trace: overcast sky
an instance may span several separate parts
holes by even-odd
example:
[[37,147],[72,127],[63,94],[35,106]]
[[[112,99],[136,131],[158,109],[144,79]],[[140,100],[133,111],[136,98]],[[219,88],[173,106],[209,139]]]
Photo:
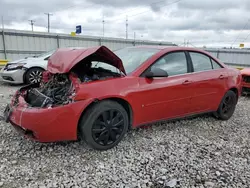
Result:
[[136,39],[168,41],[183,45],[185,39],[189,41],[189,45],[197,46],[218,47],[229,47],[233,44],[234,47],[238,47],[240,43],[244,42],[247,47],[250,47],[250,0],[69,0],[43,0],[39,1],[33,0],[0,0],[0,14],[3,15],[5,28],[28,30],[32,30],[28,20],[35,20],[34,31],[47,31],[47,16],[43,13],[47,12],[52,13],[51,20],[51,32],[69,33],[75,30],[75,26],[80,24],[83,28],[83,35],[103,36],[103,16],[105,22],[104,26],[105,30],[104,35],[108,37],[117,37],[126,38],[126,14],[128,18],[128,37],[132,39],[135,31]]

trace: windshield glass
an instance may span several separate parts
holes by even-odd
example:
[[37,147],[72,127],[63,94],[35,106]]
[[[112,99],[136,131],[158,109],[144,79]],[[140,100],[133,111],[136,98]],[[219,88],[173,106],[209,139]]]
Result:
[[153,55],[160,51],[159,49],[149,48],[124,48],[113,52],[122,60],[126,73],[128,74],[132,72],[144,62]]
[[38,58],[46,57],[52,55],[55,51],[56,50],[53,50],[46,52],[36,56]]

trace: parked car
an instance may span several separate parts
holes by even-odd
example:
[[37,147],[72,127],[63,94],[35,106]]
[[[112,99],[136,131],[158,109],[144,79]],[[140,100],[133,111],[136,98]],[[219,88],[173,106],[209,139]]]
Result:
[[128,129],[155,122],[181,118],[211,112],[218,118],[222,120],[227,120],[233,115],[241,90],[241,75],[239,70],[226,66],[208,53],[198,49],[182,47],[130,47],[119,50],[114,53],[104,46],[81,49],[59,49],[48,60],[48,71],[44,72],[42,82],[24,87],[18,90],[5,110],[6,121],[10,123],[27,137],[42,142],[49,142],[83,139],[92,147],[99,150],[107,150],[117,145],[125,135]]
[[24,84],[36,83],[40,82],[40,81],[42,77],[42,72],[47,69],[47,64],[49,57],[53,54],[55,50],[53,50],[48,52],[41,54],[37,56],[29,57],[22,59],[10,62],[8,62],[6,66],[0,71],[0,77],[1,75],[3,81],[8,83],[17,84],[21,84],[26,83]]
[[250,68],[244,68],[241,70],[242,78],[242,93],[245,94],[249,94],[250,92]]

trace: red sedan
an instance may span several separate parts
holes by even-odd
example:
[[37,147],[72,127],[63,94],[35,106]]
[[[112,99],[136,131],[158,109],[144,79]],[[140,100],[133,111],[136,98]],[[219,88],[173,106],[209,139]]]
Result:
[[233,115],[241,90],[241,75],[239,70],[229,68],[206,52],[198,49],[179,47],[130,47],[113,52],[102,46],[83,49],[58,49],[50,58],[48,64],[48,71],[44,73],[42,82],[38,84],[25,86],[16,92],[10,104],[6,108],[5,113],[6,121],[10,123],[27,137],[42,142],[48,142],[83,139],[94,149],[105,150],[113,147],[119,143],[129,129],[154,122],[191,116],[195,114],[212,113],[219,119],[226,120]]

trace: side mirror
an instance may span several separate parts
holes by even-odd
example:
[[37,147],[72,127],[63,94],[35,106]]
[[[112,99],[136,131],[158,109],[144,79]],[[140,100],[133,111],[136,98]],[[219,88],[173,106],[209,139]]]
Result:
[[159,68],[155,68],[153,69],[152,69],[146,73],[145,74],[146,79],[147,78],[162,77],[168,77],[168,73],[164,70]]

